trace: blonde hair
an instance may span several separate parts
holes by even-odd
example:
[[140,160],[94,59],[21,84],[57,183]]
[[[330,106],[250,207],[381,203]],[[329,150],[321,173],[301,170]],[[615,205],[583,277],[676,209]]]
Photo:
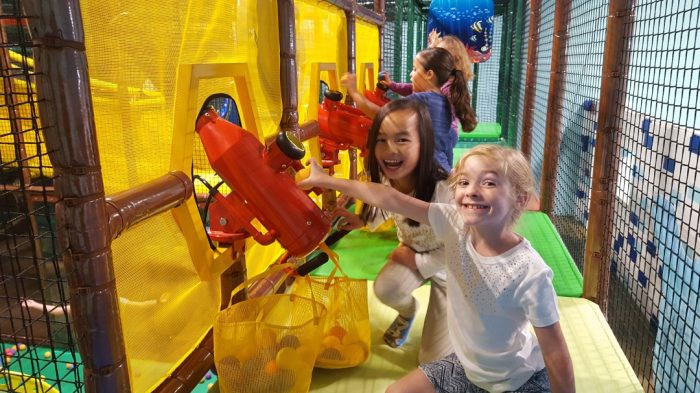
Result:
[[464,43],[457,37],[453,35],[446,35],[448,36],[436,38],[432,43],[431,47],[440,47],[445,49],[452,55],[455,64],[455,68],[463,72],[466,80],[473,80],[474,75],[472,69],[472,65],[473,63],[466,50]]
[[464,153],[455,166],[448,183],[453,190],[456,186],[458,179],[464,168],[465,163],[468,158],[476,156],[480,156],[490,160],[501,166],[496,171],[499,175],[504,177],[508,182],[514,202],[521,196],[526,197],[523,204],[514,203],[513,210],[509,221],[509,225],[513,225],[518,220],[525,208],[529,200],[534,193],[534,181],[528,160],[525,157],[521,152],[512,148],[490,144],[481,144],[470,149]]

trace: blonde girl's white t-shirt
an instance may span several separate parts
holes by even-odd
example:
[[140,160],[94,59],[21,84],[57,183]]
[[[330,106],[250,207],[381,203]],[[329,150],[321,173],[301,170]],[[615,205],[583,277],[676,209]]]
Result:
[[457,356],[460,360],[470,381],[480,387],[491,392],[499,392],[516,389],[526,382],[535,372],[544,368],[544,361],[536,338],[528,326],[547,327],[559,321],[555,292],[551,281],[553,273],[525,238],[509,251],[495,257],[483,257],[475,251],[460,214],[454,205],[430,203],[429,220],[437,236],[443,239],[445,244],[447,279],[447,314],[450,337]]

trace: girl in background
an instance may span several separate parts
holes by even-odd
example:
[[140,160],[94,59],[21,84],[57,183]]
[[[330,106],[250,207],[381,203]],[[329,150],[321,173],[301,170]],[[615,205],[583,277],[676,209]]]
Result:
[[[453,35],[448,35],[444,37],[440,37],[434,29],[428,36],[429,48],[437,47],[445,49],[452,55],[455,64],[455,68],[462,71],[466,80],[469,81],[473,79],[473,73],[472,69],[473,63],[470,58],[462,41],[457,37]],[[412,83],[392,82],[388,73],[384,72],[384,78],[378,81],[390,90],[402,96],[410,95],[413,91]],[[448,95],[453,78],[449,78],[447,82],[441,86],[440,90],[444,95]],[[451,126],[455,133],[459,133],[458,121],[457,117],[453,116]],[[469,131],[465,129],[465,132]]]
[[[470,103],[471,99],[464,74],[461,70],[456,68],[453,57],[447,50],[440,48],[430,48],[420,52],[415,56],[411,76],[413,91],[406,99],[420,101],[427,105],[432,123],[435,137],[435,158],[440,166],[449,173],[452,167],[453,149],[457,142],[457,135],[451,129],[453,115],[458,119],[464,130],[473,130],[476,125],[476,119]],[[357,89],[357,82],[355,74],[345,74],[341,80],[342,85],[346,88],[358,108],[370,118],[374,118],[379,107],[367,99]],[[448,95],[443,94],[441,87],[452,78]]]

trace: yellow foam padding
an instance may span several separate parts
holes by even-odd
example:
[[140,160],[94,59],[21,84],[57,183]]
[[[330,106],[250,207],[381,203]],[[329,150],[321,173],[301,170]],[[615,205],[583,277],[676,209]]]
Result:
[[[618,393],[643,393],[641,385],[599,308],[596,304],[585,299],[578,298],[558,297],[562,329],[573,361],[577,392]],[[382,337],[384,331],[395,318],[396,312],[384,305],[375,297],[372,288],[374,283],[368,282],[368,298],[372,338],[372,352],[368,360],[362,365],[355,368],[339,370],[329,370],[315,369],[310,391],[331,393],[382,392],[394,381],[416,368],[422,328],[429,296],[429,286],[423,286],[414,292],[421,306],[406,344],[398,349],[393,349],[384,344]]]
[[580,298],[558,297],[562,329],[573,361],[577,392],[643,393],[640,382],[617,341],[598,305],[586,299]]

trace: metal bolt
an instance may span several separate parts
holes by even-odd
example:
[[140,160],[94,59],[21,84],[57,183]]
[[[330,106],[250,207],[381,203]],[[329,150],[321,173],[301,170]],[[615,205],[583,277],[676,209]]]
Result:
[[220,217],[219,222],[219,224],[223,226],[227,225],[228,222],[226,218],[224,217]]

